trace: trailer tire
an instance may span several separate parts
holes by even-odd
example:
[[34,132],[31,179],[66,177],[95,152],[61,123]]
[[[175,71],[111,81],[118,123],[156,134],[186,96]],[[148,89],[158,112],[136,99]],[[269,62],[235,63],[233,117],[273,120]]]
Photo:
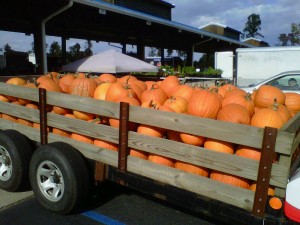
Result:
[[30,185],[29,180],[29,165],[33,150],[33,146],[30,140],[26,136],[15,130],[1,130],[0,133],[0,188],[11,192],[20,191],[25,189],[29,189]]
[[70,145],[62,142],[55,142],[50,144],[40,146],[33,154],[30,164],[30,182],[37,199],[43,207],[53,212],[61,214],[68,214],[78,209],[86,198],[89,190],[89,173],[84,158],[80,153],[80,152]]

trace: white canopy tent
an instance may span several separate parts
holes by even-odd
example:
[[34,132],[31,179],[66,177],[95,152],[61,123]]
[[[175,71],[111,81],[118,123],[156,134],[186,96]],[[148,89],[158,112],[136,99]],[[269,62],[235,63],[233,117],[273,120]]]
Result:
[[74,72],[84,72],[107,73],[116,73],[137,72],[157,72],[159,68],[143,61],[127,55],[121,53],[114,50],[108,50],[76,61],[69,64],[63,66],[62,69],[63,71]]

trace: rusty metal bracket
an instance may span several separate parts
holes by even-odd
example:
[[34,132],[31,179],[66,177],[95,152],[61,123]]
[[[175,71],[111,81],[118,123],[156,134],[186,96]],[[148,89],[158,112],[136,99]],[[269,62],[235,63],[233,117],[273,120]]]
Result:
[[39,88],[39,102],[40,120],[40,140],[43,145],[48,143],[48,138],[47,121],[47,109],[46,94],[46,90],[41,88]]
[[262,218],[264,215],[266,206],[267,196],[269,185],[271,174],[272,165],[275,155],[275,145],[277,134],[277,128],[265,127],[264,132],[263,142],[261,152],[261,158],[258,171],[256,191],[255,194],[253,208],[252,212],[254,215]]
[[119,142],[118,161],[118,169],[123,172],[126,172],[127,170],[127,165],[128,145],[128,131],[129,111],[129,104],[124,102],[121,102],[120,105],[120,115],[119,119],[120,123],[119,132]]

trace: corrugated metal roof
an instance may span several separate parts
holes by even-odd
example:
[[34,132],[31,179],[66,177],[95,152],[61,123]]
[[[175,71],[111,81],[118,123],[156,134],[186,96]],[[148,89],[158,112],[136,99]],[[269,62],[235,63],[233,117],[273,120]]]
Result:
[[156,23],[167,26],[175,28],[179,30],[193,33],[217,39],[217,40],[221,40],[242,46],[247,47],[253,47],[252,45],[239,41],[232,39],[219,35],[208,32],[198,28],[183,24],[178,22],[172,21],[167,20],[153,16],[140,12],[129,9],[112,4],[97,0],[75,0],[73,1],[82,4],[88,5],[109,11],[129,16],[145,20],[145,21],[149,21],[152,23]]

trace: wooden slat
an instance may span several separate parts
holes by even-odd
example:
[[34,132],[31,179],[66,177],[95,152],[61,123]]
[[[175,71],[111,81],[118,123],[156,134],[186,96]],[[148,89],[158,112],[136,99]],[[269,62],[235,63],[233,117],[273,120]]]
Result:
[[34,101],[37,102],[39,101],[38,89],[32,88],[27,88],[22,86],[18,86],[10,84],[8,84],[0,82],[0,89],[1,94],[3,94],[16,97]]

